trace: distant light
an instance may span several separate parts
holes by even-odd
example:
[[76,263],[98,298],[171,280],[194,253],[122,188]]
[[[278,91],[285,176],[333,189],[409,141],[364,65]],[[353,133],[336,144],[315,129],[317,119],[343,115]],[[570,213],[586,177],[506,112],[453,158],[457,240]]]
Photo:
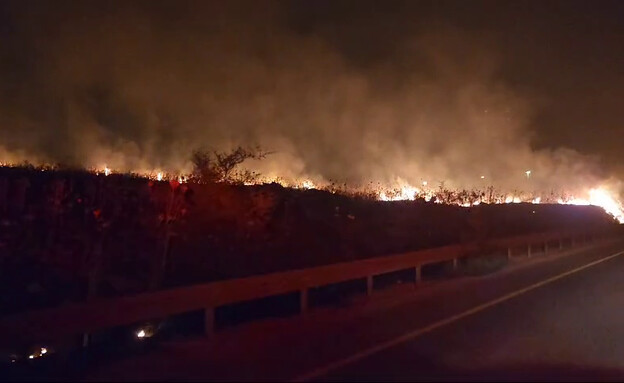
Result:
[[139,338],[144,338],[146,336],[146,332],[142,329],[138,331],[136,335]]
[[485,176],[483,175],[479,178],[484,179],[485,179]]
[[428,182],[427,181],[423,181],[422,184],[423,186],[427,186]]
[[47,353],[48,352],[47,348],[43,347],[42,347],[40,351],[40,354],[43,355]]
[[29,355],[29,359],[34,359],[35,356],[33,355]]
[[111,170],[107,167],[105,167],[104,170],[104,174],[107,176],[111,174]]
[[157,175],[157,179],[158,181],[162,181],[163,177],[162,171],[161,173],[160,171]]
[[528,179],[529,177],[530,179],[531,171],[531,170],[527,170],[525,173]]

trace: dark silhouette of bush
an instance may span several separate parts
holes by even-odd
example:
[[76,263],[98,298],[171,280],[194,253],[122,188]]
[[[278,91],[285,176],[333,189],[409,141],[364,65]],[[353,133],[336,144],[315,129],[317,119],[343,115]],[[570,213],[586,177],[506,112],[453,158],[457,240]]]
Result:
[[239,183],[249,183],[257,180],[259,174],[245,169],[237,169],[238,165],[249,159],[263,159],[271,153],[262,150],[259,146],[253,147],[245,147],[239,146],[229,152],[224,152],[201,150],[194,151],[191,158],[193,165],[193,171],[192,178],[199,183],[214,183],[218,182]]

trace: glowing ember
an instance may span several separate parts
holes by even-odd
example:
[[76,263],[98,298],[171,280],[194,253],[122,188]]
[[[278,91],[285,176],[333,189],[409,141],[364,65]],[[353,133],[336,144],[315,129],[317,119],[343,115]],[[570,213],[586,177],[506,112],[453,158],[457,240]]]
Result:
[[[501,197],[487,198],[483,201],[478,197],[469,196],[467,200],[465,196],[459,197],[460,193],[450,196],[438,195],[434,192],[425,192],[405,184],[401,188],[393,190],[383,190],[378,193],[378,199],[383,201],[414,200],[417,198],[424,198],[427,202],[435,196],[438,203],[455,204],[464,207],[477,206],[482,202],[499,204],[500,203],[524,203],[540,204],[545,202],[541,196],[533,197],[513,195],[509,195]],[[591,205],[600,207],[620,222],[624,224],[624,207],[606,188],[593,188],[589,190],[587,199],[573,198],[553,200],[547,200],[546,203],[552,203],[576,205]]]
[[[521,197],[513,196],[510,195],[505,198],[504,203],[508,204],[509,203],[520,203],[523,201],[519,198]],[[496,202],[494,203],[499,203],[497,202]]]
[[624,214],[622,205],[613,198],[607,191],[600,189],[591,189],[590,192],[590,203],[593,205],[602,207],[606,211],[611,214],[618,219],[621,223],[624,223]]
[[577,205],[592,205],[600,207],[617,219],[619,223],[624,223],[624,206],[613,197],[608,191],[603,188],[594,188],[589,191],[589,199],[585,199],[573,198],[567,201],[559,200],[558,203]]
[[162,181],[163,179],[163,174],[162,172],[158,172],[157,175],[157,177],[156,177],[158,181]]
[[415,200],[420,191],[420,190],[414,187],[409,186],[405,186],[397,190],[385,191],[379,192],[379,199],[385,201],[413,200]]
[[111,169],[110,169],[107,167],[105,167],[104,170],[104,174],[107,176],[111,174]]
[[511,196],[507,196],[504,202],[506,203],[510,203],[513,202],[513,197]]

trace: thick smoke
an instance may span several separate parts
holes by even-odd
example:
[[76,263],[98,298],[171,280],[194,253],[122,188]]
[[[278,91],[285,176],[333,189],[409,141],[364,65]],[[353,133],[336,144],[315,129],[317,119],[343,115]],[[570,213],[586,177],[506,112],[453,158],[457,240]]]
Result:
[[200,147],[226,150],[234,146],[258,144],[276,153],[262,162],[249,164],[265,174],[291,178],[307,178],[317,182],[332,180],[356,185],[409,183],[466,187],[494,185],[512,190],[572,190],[599,182],[595,161],[565,148],[535,150],[530,147],[535,134],[530,128],[534,106],[517,96],[500,78],[495,46],[479,36],[449,25],[433,24],[409,32],[386,56],[360,66],[320,34],[294,30],[283,2],[268,7],[266,2],[176,2],[64,3],[54,1],[49,4],[21,2],[5,6],[0,81],[0,161],[32,160],[139,171],[158,169],[177,171],[188,169],[191,151]]

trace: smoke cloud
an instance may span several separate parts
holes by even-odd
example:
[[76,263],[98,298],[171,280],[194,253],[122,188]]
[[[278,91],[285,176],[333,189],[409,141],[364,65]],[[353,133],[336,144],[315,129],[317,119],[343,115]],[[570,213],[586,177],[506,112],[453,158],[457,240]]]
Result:
[[[239,145],[258,145],[276,153],[262,161],[248,164],[265,175],[325,182],[331,180],[353,184],[442,183],[450,187],[481,187],[491,184],[511,190],[575,190],[600,181],[607,175],[599,173],[596,160],[565,148],[533,149],[531,144],[538,133],[530,128],[534,110],[540,108],[518,95],[499,75],[500,64],[495,43],[485,37],[442,22],[407,29],[382,56],[359,62],[320,32],[293,29],[293,16],[284,2],[191,2],[54,2],[22,2],[4,5],[0,79],[0,162],[27,160],[141,171],[160,169],[174,172],[188,170],[191,151],[200,147],[224,150]],[[369,42],[363,39],[354,43],[365,47]]]

